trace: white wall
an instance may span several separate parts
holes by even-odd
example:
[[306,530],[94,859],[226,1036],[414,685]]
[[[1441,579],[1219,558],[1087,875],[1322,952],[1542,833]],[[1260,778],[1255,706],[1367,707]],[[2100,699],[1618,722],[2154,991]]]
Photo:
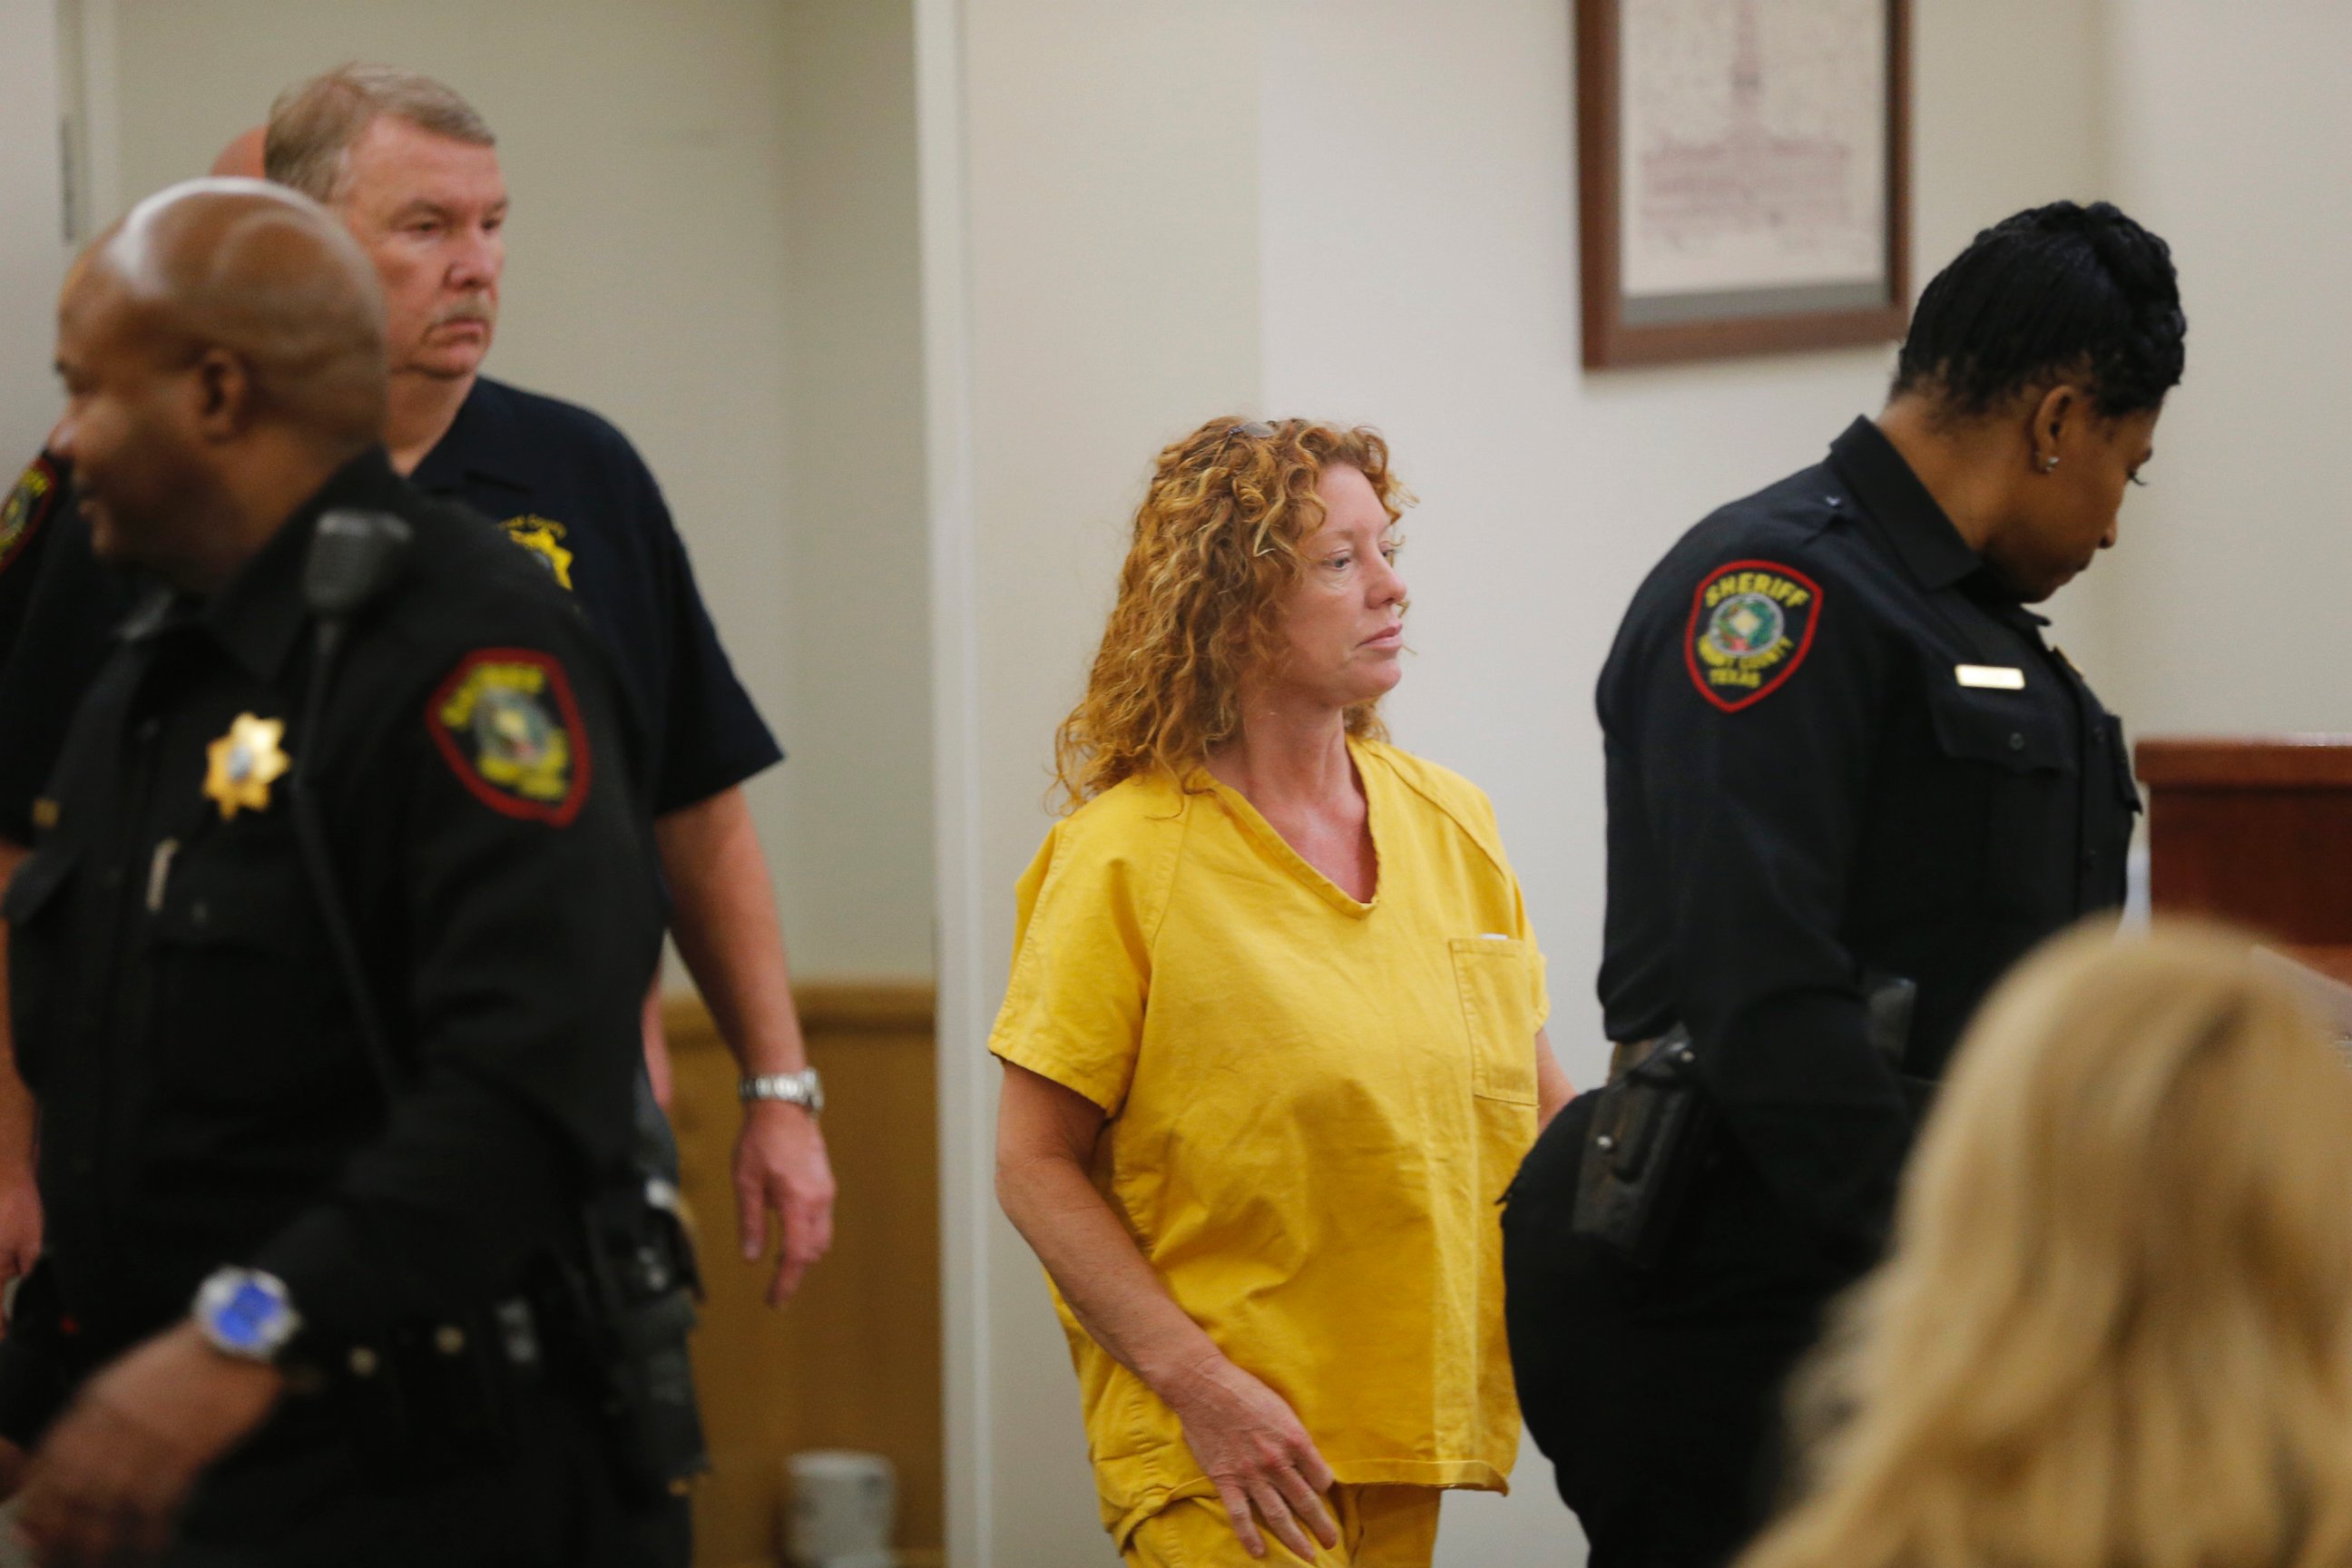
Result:
[[2137,733],[2352,730],[2352,682],[2337,647],[2346,583],[2352,582],[2352,510],[2342,478],[2346,422],[2352,410],[2352,315],[2344,303],[2352,244],[2352,119],[2345,96],[2352,53],[2352,8],[2337,0],[2275,0],[2223,7],[2189,0],[2109,0],[2108,65],[2114,110],[2111,143],[2118,200],[2173,245],[2189,326],[2187,374],[2158,426],[2148,488],[2126,502],[2121,544],[2088,583],[2108,624],[2114,696]]
[[912,5],[907,0],[791,0],[783,11],[784,263],[787,499],[782,534],[793,599],[783,652],[792,697],[791,761],[780,771],[786,831],[772,845],[796,965],[823,976],[928,974],[933,966],[929,659]]
[[[1075,1385],[1033,1259],[989,1215],[984,1125],[994,1086],[978,1054],[1009,955],[1012,881],[1047,823],[1039,805],[1053,724],[1076,696],[1108,598],[1123,521],[1157,444],[1231,406],[1374,422],[1423,503],[1407,521],[1417,651],[1391,715],[1401,742],[1463,770],[1492,793],[1553,968],[1556,1041],[1580,1079],[1598,1072],[1601,1042],[1591,988],[1601,910],[1600,764],[1590,692],[1607,643],[1639,574],[1701,512],[1813,459],[1851,416],[1877,409],[1893,356],[1883,349],[1594,376],[1580,368],[1570,6],[1561,0],[1300,0],[1168,11],[1070,0],[964,0],[971,396],[976,480],[967,527],[977,592],[945,607],[971,620],[968,663],[945,647],[942,729],[970,749],[971,822],[941,864],[949,970],[973,974],[941,1047],[962,1100],[950,1109],[950,1212],[988,1239],[956,1260],[980,1275],[950,1307],[963,1388],[950,1389],[951,1464],[975,1490],[958,1563],[1041,1568],[1108,1562],[1082,1464]],[[1925,278],[1979,227],[2032,202],[2098,189],[2100,39],[2095,0],[1926,0],[1918,8],[1916,229]],[[1528,1453],[1512,1499],[1451,1499],[1439,1558],[1452,1568],[1556,1568],[1580,1550],[1539,1458]]]
[[53,372],[57,293],[63,276],[64,211],[61,203],[58,37],[54,0],[0,0],[0,211],[9,216],[0,233],[0,299],[11,302],[0,321],[0,483],[11,487],[61,410],[61,398]]
[[988,1196],[995,1069],[981,1048],[1010,954],[1013,882],[1043,836],[1051,730],[1075,697],[1107,606],[1125,523],[1160,444],[1212,413],[1253,400],[1258,387],[1256,23],[1251,0],[1196,0],[1179,5],[1103,5],[1102,0],[966,0],[926,6],[926,240],[961,248],[961,266],[933,275],[932,360],[967,351],[970,374],[957,396],[933,395],[942,418],[967,421],[968,474],[940,473],[938,608],[941,617],[942,1143],[950,1345],[950,1551],[959,1568],[1053,1568],[1108,1561],[1076,1426],[1075,1384],[1034,1262]]
[[923,974],[931,967],[928,754],[909,7],[871,0],[82,0],[113,66],[115,204],[198,172],[288,84],[352,58],[382,60],[437,75],[468,96],[495,127],[514,203],[502,320],[489,373],[595,408],[627,431],[661,479],[735,665],[793,759],[750,785],[798,966],[804,974]]

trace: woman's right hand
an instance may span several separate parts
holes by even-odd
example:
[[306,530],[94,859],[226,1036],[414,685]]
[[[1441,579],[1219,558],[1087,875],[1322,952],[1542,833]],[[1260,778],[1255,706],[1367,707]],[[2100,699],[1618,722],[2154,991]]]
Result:
[[1339,1530],[1322,1497],[1335,1482],[1332,1473],[1292,1409],[1272,1388],[1221,1354],[1196,1366],[1166,1397],[1181,1422],[1186,1442],[1227,1510],[1237,1538],[1254,1559],[1266,1554],[1257,1521],[1303,1563],[1317,1556],[1307,1532],[1329,1548],[1339,1544]]
[[1339,1533],[1321,1497],[1335,1479],[1297,1415],[1271,1387],[1233,1363],[1177,1303],[1089,1175],[1107,1112],[1076,1091],[1008,1060],[999,1106],[997,1189],[1006,1214],[1035,1250],[1088,1335],[1159,1394],[1180,1418],[1187,1443],[1228,1510],[1236,1537],[1254,1558],[1266,1554],[1257,1520],[1304,1563],[1317,1555],[1308,1534],[1336,1546]]

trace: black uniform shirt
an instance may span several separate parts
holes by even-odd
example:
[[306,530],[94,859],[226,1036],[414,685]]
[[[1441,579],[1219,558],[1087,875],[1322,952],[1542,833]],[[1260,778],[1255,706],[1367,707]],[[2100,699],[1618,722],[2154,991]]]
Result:
[[1598,685],[1608,773],[1608,904],[1600,992],[1612,1039],[1653,1038],[1680,1020],[1700,1046],[1700,1073],[1733,1138],[1786,1205],[1842,1261],[1865,1257],[1881,1242],[1911,1123],[1895,1071],[1867,1043],[1864,974],[1910,977],[1919,991],[1905,1073],[1935,1078],[1971,1014],[1993,982],[2030,946],[2089,911],[2120,905],[2136,795],[2119,725],[1956,529],[1877,426],[1859,419],[1833,445],[1828,460],[1710,515],[1680,541],[1637,591]]
[[[175,1321],[208,1271],[236,1262],[273,1271],[324,1344],[374,1340],[397,1322],[476,1309],[515,1289],[527,1259],[570,1229],[590,1180],[619,1168],[629,1150],[639,1001],[656,956],[660,914],[647,829],[631,792],[626,726],[611,666],[574,606],[498,533],[411,490],[375,450],[350,464],[209,603],[156,594],[135,612],[77,718],[58,772],[54,818],[9,886],[10,976],[18,1062],[41,1107],[47,1267],[95,1356]],[[352,622],[316,733],[301,728],[315,647],[299,577],[317,515],[332,505],[386,510],[416,531],[400,576]],[[289,758],[311,779],[343,897],[404,1082],[387,1115],[300,857],[281,763]]]
[[499,523],[569,590],[612,647],[647,733],[650,774],[643,784],[656,816],[701,801],[772,765],[782,754],[733,671],[698,592],[684,547],[653,476],[620,431],[585,409],[479,377],[450,427],[410,477],[419,489],[462,502]]
[[110,629],[130,607],[128,582],[102,569],[92,554],[88,527],[68,503],[69,468],[46,451],[27,468],[0,514],[0,837],[23,846],[33,839],[32,804],[46,784],[74,710],[109,648]]

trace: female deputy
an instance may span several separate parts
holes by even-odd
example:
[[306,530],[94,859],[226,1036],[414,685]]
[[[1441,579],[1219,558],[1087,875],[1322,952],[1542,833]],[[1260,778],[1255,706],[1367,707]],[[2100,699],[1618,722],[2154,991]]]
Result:
[[1020,929],[1011,985],[990,1045],[1005,1064],[997,1152],[1000,1201],[1049,1271],[1077,1367],[1103,1517],[1129,1564],[1214,1564],[1265,1553],[1261,1530],[1313,1563],[1426,1567],[1434,1541],[1439,1488],[1504,1488],[1519,1426],[1503,1343],[1496,1198],[1567,1085],[1545,1039],[1542,968],[1486,798],[1460,777],[1385,744],[1376,703],[1399,680],[1406,589],[1393,564],[1401,493],[1380,436],[1298,420],[1247,425],[1222,419],[1160,453],[1086,694],[1057,735],[1058,775],[1077,808],[1052,831],[1018,889]]
[[[1887,406],[1839,435],[1824,461],[1718,510],[1685,534],[1637,591],[1599,680],[1608,804],[1608,901],[1600,987],[1609,1035],[1638,1073],[1564,1116],[1530,1158],[1506,1215],[1511,1338],[1522,1409],[1602,1568],[1718,1568],[1759,1523],[1780,1388],[1831,1297],[1876,1260],[1914,1124],[1905,1080],[1922,1092],[1997,977],[2035,943],[2090,912],[2120,905],[2136,795],[2120,728],[2026,606],[2048,597],[2116,540],[2120,501],[2148,459],[2163,399],[2183,373],[2185,322],[2166,244],[2112,206],[2060,203],[2019,214],[1983,233],[1928,285],[1916,310]],[[1700,1110],[1668,1156],[1622,1112],[1650,1095],[1686,1095]],[[1676,1195],[1617,1233],[1593,1222],[1622,1180]],[[1580,1230],[1569,1195],[1582,1173],[1591,1197]]]
[[2285,981],[2237,938],[2189,926],[2119,944],[2091,930],[2055,942],[2001,987],[1961,1048],[1906,1184],[1891,1258],[1840,1307],[1838,1329],[1801,1385],[1806,1494],[1747,1557],[1741,1568],[2112,1568],[2117,1564],[2231,1564],[2237,1568],[2337,1568],[2352,1555],[2352,1077]]

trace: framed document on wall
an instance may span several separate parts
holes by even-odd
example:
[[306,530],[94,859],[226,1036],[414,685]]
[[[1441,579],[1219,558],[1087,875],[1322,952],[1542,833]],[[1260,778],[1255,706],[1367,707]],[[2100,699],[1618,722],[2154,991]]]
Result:
[[1583,361],[1591,369],[1868,343],[1900,337],[1908,310],[1908,0],[1576,0]]

